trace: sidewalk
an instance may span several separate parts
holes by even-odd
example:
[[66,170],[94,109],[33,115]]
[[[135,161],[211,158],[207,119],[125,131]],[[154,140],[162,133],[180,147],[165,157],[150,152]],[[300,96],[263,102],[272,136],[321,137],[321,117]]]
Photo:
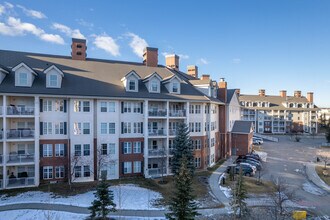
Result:
[[307,178],[311,181],[316,185],[322,189],[330,193],[330,186],[327,185],[318,175],[315,170],[316,163],[307,163],[306,166],[306,172]]

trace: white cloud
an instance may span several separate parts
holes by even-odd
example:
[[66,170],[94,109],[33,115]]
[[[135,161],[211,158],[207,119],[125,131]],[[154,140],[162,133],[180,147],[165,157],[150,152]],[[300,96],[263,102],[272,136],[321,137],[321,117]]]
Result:
[[25,7],[21,5],[17,5],[18,8],[22,9],[25,14],[30,17],[38,19],[42,19],[47,18],[46,15],[39,11],[34,10],[25,8]]
[[6,2],[4,3],[6,7],[11,9],[14,8],[14,5],[8,2]]
[[202,64],[206,65],[210,63],[206,58],[200,58],[198,62]]
[[90,22],[88,22],[83,19],[76,19],[76,20],[78,23],[80,25],[88,28],[91,29],[94,27],[94,24]]
[[232,63],[235,64],[239,64],[241,61],[241,59],[239,58],[234,58],[233,60],[232,58]]
[[5,7],[1,5],[0,6],[0,15],[2,15],[5,11]]
[[46,33],[43,29],[36,27],[34,24],[21,22],[21,20],[17,18],[12,17],[8,17],[7,24],[3,23],[0,23],[0,34],[6,35],[9,36],[18,36],[28,34],[32,34],[36,36],[40,39],[44,41],[59,44],[64,44],[64,41],[62,37],[58,35],[50,34]]
[[93,43],[97,48],[101,49],[114,56],[119,56],[120,54],[119,50],[119,46],[112,37],[111,37],[106,34],[101,34],[103,35],[94,35],[95,39]]
[[[181,59],[189,59],[189,55],[183,54],[177,54],[180,58]],[[162,52],[161,54],[166,57],[168,55],[170,55],[174,53]]]
[[134,53],[138,56],[142,58],[143,56],[143,52],[144,48],[148,46],[148,43],[144,39],[137,35],[133,33],[127,33],[127,36],[132,38],[129,44],[129,45],[133,50]]
[[84,35],[81,33],[79,29],[72,29],[69,27],[65,25],[57,23],[53,23],[52,28],[58,30],[63,33],[67,35],[69,37],[82,39],[86,39]]

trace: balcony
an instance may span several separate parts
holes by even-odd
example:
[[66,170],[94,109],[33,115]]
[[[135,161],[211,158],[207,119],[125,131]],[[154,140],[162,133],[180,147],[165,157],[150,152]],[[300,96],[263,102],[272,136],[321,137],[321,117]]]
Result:
[[170,110],[169,112],[169,116],[172,117],[186,117],[186,110],[182,109],[184,110]]
[[8,155],[6,155],[6,158],[7,164],[18,164],[29,163],[34,162],[34,154],[19,154],[16,152],[12,152]]
[[35,131],[31,129],[27,128],[23,128],[25,129],[11,129],[8,131],[7,132],[7,139],[29,139],[34,138]]
[[3,106],[0,106],[0,115],[4,114],[3,113]]
[[148,156],[151,157],[163,157],[167,155],[166,150],[164,149],[155,149],[151,150],[148,150]]
[[35,177],[29,177],[17,178],[14,176],[8,176],[7,182],[7,186],[8,188],[13,187],[31,186],[34,186],[35,184]]
[[149,110],[149,117],[166,117],[167,113],[167,110],[165,109],[159,109],[157,110]]
[[148,169],[148,172],[149,176],[154,177],[158,177],[162,175],[162,174],[165,175],[167,174],[167,170],[166,167],[162,167],[164,168],[152,168]]
[[24,116],[33,116],[34,114],[34,107],[25,106],[25,107],[8,106],[7,107],[7,115]]
[[0,189],[4,187],[3,186],[2,182],[3,182],[1,178],[0,181]]
[[4,139],[3,138],[3,131],[0,131],[0,140]]
[[176,136],[177,132],[177,130],[175,129],[169,129],[168,131],[170,136]]
[[148,132],[149,136],[166,136],[165,130],[163,129],[149,129]]

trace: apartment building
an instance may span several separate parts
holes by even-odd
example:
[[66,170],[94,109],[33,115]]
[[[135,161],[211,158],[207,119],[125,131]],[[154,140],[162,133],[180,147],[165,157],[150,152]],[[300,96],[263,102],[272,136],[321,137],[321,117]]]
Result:
[[250,95],[240,94],[239,97],[240,103],[242,107],[241,116],[242,120],[253,122],[255,132],[260,133],[265,133],[280,134],[301,132],[304,133],[318,133],[318,114],[317,116],[318,109],[313,100],[313,92],[308,92],[306,97],[301,95],[301,91],[295,91],[293,96],[288,96],[285,90],[280,91],[279,95],[267,95],[264,89],[259,89],[259,95]]
[[226,119],[220,117],[219,110],[224,103],[218,99],[218,84],[205,75],[198,79],[198,67],[189,65],[187,74],[179,70],[179,57],[175,55],[166,56],[166,66],[158,65],[158,48],[145,48],[143,62],[137,63],[87,58],[86,53],[87,48],[85,40],[73,39],[71,56],[62,56],[0,50],[0,160],[0,189],[36,186],[41,183],[66,181],[81,182],[92,181],[102,174],[106,175],[107,179],[116,179],[127,176],[141,176],[152,178],[171,174],[171,163],[173,144],[178,123],[185,122],[189,127],[194,149],[196,169],[202,169],[214,165],[219,158],[229,154],[221,149],[219,127]]

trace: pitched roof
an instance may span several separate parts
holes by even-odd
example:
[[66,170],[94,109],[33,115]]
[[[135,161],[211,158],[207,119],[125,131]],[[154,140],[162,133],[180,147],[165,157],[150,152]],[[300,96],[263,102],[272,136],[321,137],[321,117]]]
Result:
[[227,94],[226,101],[227,99],[226,103],[229,104],[232,98],[235,93],[236,89],[227,89]]
[[231,132],[234,133],[242,133],[247,134],[251,133],[252,129],[252,122],[250,121],[244,121],[238,120],[236,121],[235,121]]
[[[191,78],[183,73],[178,71],[174,71],[163,66],[153,67],[146,66],[141,63],[127,62],[87,58],[86,61],[76,60],[72,60],[70,56],[64,56],[40,54],[35,53],[0,50],[0,64],[9,69],[13,68],[18,63],[23,62],[30,66],[38,74],[33,83],[32,87],[15,87],[14,78],[14,74],[8,74],[0,86],[0,92],[11,93],[37,94],[54,95],[88,96],[93,97],[133,98],[165,99],[180,100],[203,101],[210,101],[210,99],[187,82]],[[175,75],[182,80],[181,87],[181,94],[175,94],[169,93],[164,85],[161,85],[161,93],[149,93],[144,83],[139,80],[139,92],[127,92],[121,80],[124,76],[134,70],[142,79],[155,72],[162,78],[169,78]],[[39,74],[52,65],[56,65],[65,75],[62,81],[62,87],[59,89],[52,89],[46,88],[46,78],[45,74]]]

